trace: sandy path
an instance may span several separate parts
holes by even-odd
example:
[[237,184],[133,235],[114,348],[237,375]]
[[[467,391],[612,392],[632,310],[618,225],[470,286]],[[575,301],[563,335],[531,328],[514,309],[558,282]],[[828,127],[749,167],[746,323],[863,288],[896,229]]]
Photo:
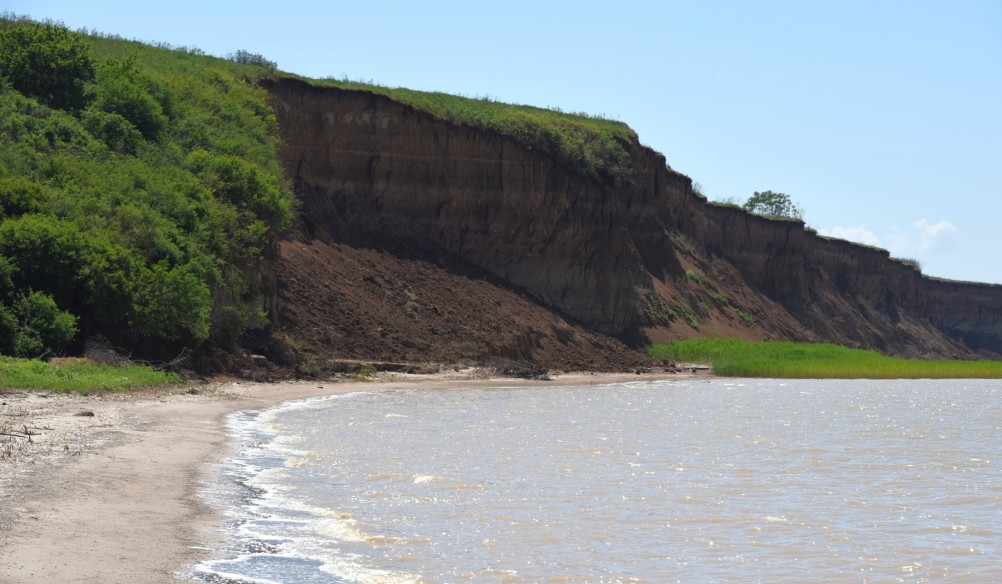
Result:
[[[458,379],[441,376],[388,375],[370,383],[323,383],[225,384],[200,388],[196,396],[180,391],[97,397],[61,396],[42,397],[37,394],[0,394],[0,430],[28,428],[33,433],[31,445],[22,438],[7,437],[0,445],[13,451],[11,457],[0,453],[0,582],[6,584],[99,582],[104,584],[177,582],[176,575],[205,553],[203,547],[219,538],[213,528],[215,516],[196,495],[212,463],[224,457],[229,442],[222,419],[233,411],[261,408],[290,399],[363,390],[368,391],[432,384],[440,386],[554,385],[611,383],[616,381],[646,379],[650,376],[589,374],[564,375],[550,382]],[[94,416],[74,416],[85,409]]]

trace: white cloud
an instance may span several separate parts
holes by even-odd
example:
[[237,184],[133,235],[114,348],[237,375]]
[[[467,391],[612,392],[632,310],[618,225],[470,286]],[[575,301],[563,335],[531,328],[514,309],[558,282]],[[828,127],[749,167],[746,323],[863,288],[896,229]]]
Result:
[[899,257],[910,257],[914,255],[915,250],[911,243],[911,239],[909,233],[901,230],[893,226],[891,233],[887,237],[887,243],[886,248],[890,251],[892,256]]
[[829,232],[822,230],[820,233],[824,235],[877,247],[881,246],[881,241],[873,232],[863,225],[855,227],[836,227]]
[[886,249],[895,257],[914,257],[951,247],[953,236],[957,230],[953,224],[944,219],[934,223],[924,218],[914,222],[911,230],[902,230],[893,226],[888,234],[878,235],[864,225],[849,227],[837,226],[830,230],[819,230],[820,234]]
[[925,218],[915,221],[914,226],[919,232],[920,243],[916,247],[917,253],[923,253],[932,249],[941,241],[948,241],[956,231],[956,228],[948,221],[944,219],[934,224],[930,224]]

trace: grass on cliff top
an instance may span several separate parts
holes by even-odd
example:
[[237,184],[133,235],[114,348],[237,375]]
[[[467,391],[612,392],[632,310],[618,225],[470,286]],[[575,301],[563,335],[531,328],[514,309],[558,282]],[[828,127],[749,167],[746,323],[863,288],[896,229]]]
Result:
[[630,155],[623,143],[638,143],[637,134],[626,123],[581,113],[567,113],[559,110],[503,103],[487,97],[473,98],[437,92],[428,92],[399,88],[391,88],[368,83],[328,78],[313,83],[348,89],[359,89],[381,94],[445,120],[493,131],[509,137],[529,149],[543,151],[608,186],[618,185],[628,180],[630,173]]
[[131,365],[120,367],[93,364],[82,359],[71,359],[55,364],[38,360],[0,357],[0,391],[7,389],[36,389],[59,392],[71,392],[84,393],[97,390],[124,390],[163,385],[178,382],[179,378],[173,373],[158,371],[149,366]]
[[1002,378],[1002,361],[936,361],[903,359],[885,356],[873,351],[847,348],[835,345],[785,342],[751,342],[732,339],[695,339],[648,346],[647,350],[652,356],[678,363],[709,363],[714,374],[730,377],[741,377],[857,379],[908,379]]

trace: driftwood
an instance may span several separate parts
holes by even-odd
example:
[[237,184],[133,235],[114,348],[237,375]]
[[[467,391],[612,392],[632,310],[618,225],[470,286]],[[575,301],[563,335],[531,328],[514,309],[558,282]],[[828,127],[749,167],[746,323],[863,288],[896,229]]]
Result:
[[41,434],[38,432],[34,432],[29,428],[25,424],[23,427],[23,431],[12,430],[8,429],[8,431],[0,432],[0,436],[6,436],[16,438],[20,438],[27,439],[31,444],[33,441],[31,437]]

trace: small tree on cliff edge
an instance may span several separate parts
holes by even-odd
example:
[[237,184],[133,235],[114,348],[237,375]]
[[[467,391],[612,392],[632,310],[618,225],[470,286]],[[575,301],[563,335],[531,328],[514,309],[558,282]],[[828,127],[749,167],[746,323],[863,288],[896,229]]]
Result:
[[745,203],[743,207],[746,211],[765,216],[803,220],[805,213],[802,207],[793,203],[788,194],[769,191],[755,192]]

